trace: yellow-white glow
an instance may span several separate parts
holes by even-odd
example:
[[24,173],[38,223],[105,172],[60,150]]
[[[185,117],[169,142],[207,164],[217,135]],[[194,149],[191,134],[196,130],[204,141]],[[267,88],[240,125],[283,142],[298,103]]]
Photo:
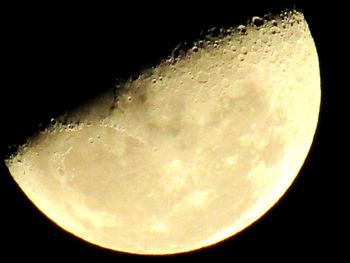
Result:
[[[75,112],[71,117],[81,120],[80,124],[70,127],[58,124],[30,139],[27,145],[7,162],[10,171],[17,183],[35,205],[62,228],[94,244],[115,250],[143,254],[165,254],[183,252],[214,244],[239,232],[258,219],[277,202],[293,181],[306,157],[316,129],[320,100],[320,84],[318,60],[314,43],[302,14],[294,13],[291,17],[275,22],[267,22],[259,28],[246,26],[247,33],[236,32],[194,49],[175,63],[164,63],[155,68],[151,74],[145,74],[135,81],[124,83],[117,101],[113,101],[113,95],[109,94]],[[113,103],[115,108],[110,110]]]

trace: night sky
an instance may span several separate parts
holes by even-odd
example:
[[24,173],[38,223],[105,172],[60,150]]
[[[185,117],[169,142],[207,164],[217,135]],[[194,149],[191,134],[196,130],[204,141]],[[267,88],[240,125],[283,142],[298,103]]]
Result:
[[38,129],[38,125],[47,123],[51,117],[61,114],[82,102],[112,87],[117,79],[124,79],[136,74],[146,67],[156,65],[162,58],[166,58],[177,45],[186,41],[190,43],[199,38],[201,31],[209,28],[236,25],[256,15],[261,16],[270,11],[278,11],[295,6],[304,12],[319,53],[322,87],[322,102],[319,124],[311,150],[297,178],[285,196],[262,218],[243,232],[212,247],[181,255],[161,257],[138,256],[115,252],[97,247],[69,234],[56,225],[32,205],[10,176],[5,164],[1,161],[0,186],[0,258],[9,256],[14,261],[24,256],[29,260],[49,261],[53,259],[100,260],[117,262],[130,259],[152,262],[156,260],[204,260],[209,258],[235,260],[231,262],[250,262],[254,260],[278,260],[282,262],[293,258],[297,260],[311,259],[338,258],[345,252],[340,237],[345,229],[340,208],[348,210],[348,206],[340,204],[344,198],[340,188],[347,172],[342,171],[339,164],[342,154],[338,147],[343,147],[343,134],[347,132],[343,123],[349,119],[345,115],[345,104],[339,102],[344,96],[345,86],[339,78],[348,66],[342,67],[341,61],[346,59],[341,54],[343,42],[339,34],[343,25],[341,12],[345,9],[345,4],[339,4],[335,1],[265,1],[226,1],[230,4],[221,1],[195,2],[191,5],[173,1],[156,4],[129,1],[112,6],[76,5],[34,5],[32,4],[2,7],[1,40],[2,83],[1,88],[1,156],[2,160],[14,150],[8,146],[21,144]]

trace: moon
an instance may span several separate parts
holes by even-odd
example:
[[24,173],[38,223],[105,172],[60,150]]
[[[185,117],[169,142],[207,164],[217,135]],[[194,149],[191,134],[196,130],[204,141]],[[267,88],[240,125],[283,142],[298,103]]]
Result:
[[118,251],[140,254],[170,254],[190,251],[215,244],[243,230],[261,217],[281,198],[296,177],[309,151],[317,125],[320,103],[320,78],[317,51],[304,16],[300,12],[290,11],[270,19],[254,17],[249,24],[225,29],[219,37],[209,36],[194,43],[193,47],[163,61],[156,67],[143,72],[137,79],[120,83],[115,91],[102,95],[66,116],[56,118],[46,129],[33,136],[6,161],[9,171],[19,186],[33,203],[55,223],[70,233],[98,246]]

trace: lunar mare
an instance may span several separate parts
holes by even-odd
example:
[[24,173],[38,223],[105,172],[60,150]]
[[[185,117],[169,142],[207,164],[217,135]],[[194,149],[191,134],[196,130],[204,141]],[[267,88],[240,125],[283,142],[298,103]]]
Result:
[[231,30],[218,38],[199,42],[180,58],[170,58],[151,71],[140,75],[136,80],[122,83],[116,95],[108,94],[71,114],[71,120],[79,120],[79,124],[69,125],[57,123],[28,140],[27,144],[6,162],[13,177],[20,187],[38,208],[61,227],[91,243],[115,250],[141,254],[168,254],[188,251],[211,245],[235,234],[254,222],[276,203],[292,183],[304,161],[311,145],[317,124],[320,101],[320,82],[317,52],[306,22],[300,12],[290,12],[284,17],[266,21],[257,27],[254,23]]

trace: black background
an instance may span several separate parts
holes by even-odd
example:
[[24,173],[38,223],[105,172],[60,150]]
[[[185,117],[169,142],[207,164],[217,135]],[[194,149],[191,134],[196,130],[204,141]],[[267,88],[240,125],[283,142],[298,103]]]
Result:
[[112,86],[117,78],[126,78],[148,65],[155,65],[159,60],[169,55],[174,47],[181,42],[195,40],[203,29],[234,25],[256,15],[262,15],[270,11],[279,11],[287,7],[292,8],[294,4],[304,12],[316,43],[319,54],[322,80],[322,102],[319,125],[311,151],[297,179],[280,202],[261,219],[243,232],[212,247],[181,255],[157,257],[130,255],[99,248],[74,237],[55,225],[33,206],[14,182],[5,166],[1,162],[0,187],[0,258],[9,256],[14,260],[24,256],[28,260],[75,259],[80,260],[122,261],[132,259],[143,261],[164,260],[206,259],[212,257],[248,262],[255,260],[278,260],[283,262],[290,259],[323,259],[329,256],[333,259],[341,256],[344,248],[340,238],[345,228],[342,224],[343,212],[349,209],[340,205],[341,197],[340,184],[345,173],[338,166],[341,154],[336,147],[343,130],[345,104],[339,103],[344,94],[339,76],[344,75],[340,61],[344,59],[340,52],[344,47],[339,34],[343,26],[342,11],[346,7],[334,1],[318,3],[311,1],[227,1],[196,2],[190,5],[178,2],[141,4],[132,1],[112,6],[99,6],[83,4],[79,6],[47,4],[8,6],[2,8],[1,87],[1,160],[10,153],[9,146],[20,144],[38,129],[38,125]]

